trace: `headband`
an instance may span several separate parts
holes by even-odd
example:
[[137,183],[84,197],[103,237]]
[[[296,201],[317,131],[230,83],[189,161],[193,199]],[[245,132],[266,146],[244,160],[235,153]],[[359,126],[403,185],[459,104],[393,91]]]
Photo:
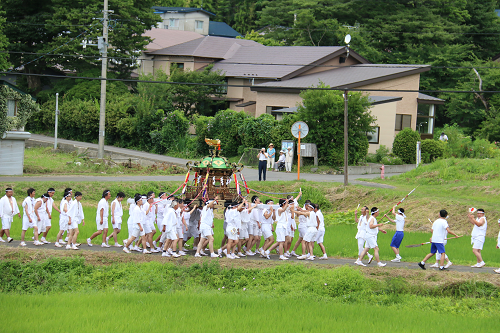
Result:
[[47,195],[46,197],[44,193],[42,196],[42,198],[49,198]]
[[307,204],[304,206],[309,206],[314,209],[314,208],[311,204]]
[[375,213],[379,212],[379,209],[377,209],[377,210],[371,213],[371,215],[375,214]]
[[65,194],[64,197],[64,198],[68,197],[71,193],[72,192],[67,192],[66,196]]
[[103,195],[106,195],[111,192],[108,190],[104,192]]
[[55,190],[49,190],[51,191],[47,191],[47,193],[51,193],[54,192],[55,194]]
[[399,209],[398,208],[398,213],[401,214],[405,219],[406,217],[407,216],[403,213],[405,212],[403,212]]

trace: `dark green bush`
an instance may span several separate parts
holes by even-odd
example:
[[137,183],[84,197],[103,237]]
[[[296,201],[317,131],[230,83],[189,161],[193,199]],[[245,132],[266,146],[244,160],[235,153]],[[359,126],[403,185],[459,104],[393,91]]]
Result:
[[422,162],[425,163],[430,163],[437,159],[442,157],[444,153],[445,145],[442,141],[429,139],[427,140],[423,140],[421,144],[421,150]]
[[408,164],[412,164],[416,163],[416,144],[420,139],[420,134],[410,128],[405,128],[397,134],[394,140],[393,145],[393,154],[401,158],[403,162]]

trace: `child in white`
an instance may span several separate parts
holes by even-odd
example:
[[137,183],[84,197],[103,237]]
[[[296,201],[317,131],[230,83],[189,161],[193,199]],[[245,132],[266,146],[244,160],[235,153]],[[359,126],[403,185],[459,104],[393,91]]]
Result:
[[108,190],[104,190],[102,197],[98,204],[96,215],[96,221],[97,231],[91,235],[91,237],[87,239],[88,246],[92,246],[91,240],[96,237],[102,233],[102,242],[101,247],[109,248],[110,246],[106,244],[106,239],[108,231],[108,227],[109,221],[108,222],[109,210],[109,206],[108,201],[111,196],[111,192]]
[[67,214],[68,216],[68,228],[69,232],[68,243],[65,249],[80,250],[77,246],[77,237],[79,233],[78,227],[81,222],[85,226],[84,218],[84,214],[81,202],[82,196],[82,192],[75,192],[75,199],[71,205],[69,210]]
[[200,251],[205,248],[206,244],[208,243],[211,254],[211,257],[220,257],[214,252],[213,245],[213,229],[214,225],[213,223],[214,215],[213,211],[215,204],[219,198],[216,196],[214,200],[209,201],[202,210],[200,222],[200,240],[195,257],[201,257]]
[[24,200],[22,204],[23,214],[23,223],[22,228],[21,241],[20,246],[27,246],[24,240],[26,231],[30,228],[34,228],[34,236],[35,238],[34,245],[42,245],[42,243],[38,241],[38,228],[36,222],[36,216],[34,212],[34,202],[35,190],[31,187],[27,192],[28,196]]
[[[130,253],[129,247],[135,239],[141,237],[142,243],[146,244],[144,229],[143,227],[145,215],[142,209],[143,201],[142,196],[136,195],[134,199],[135,204],[132,211],[131,215],[131,219],[130,230],[129,232],[131,237],[128,240],[124,241],[124,245],[123,252]],[[152,253],[144,247],[143,252],[144,254],[148,254]]]
[[117,236],[121,231],[122,220],[123,214],[122,200],[125,198],[125,194],[123,192],[119,192],[116,197],[111,204],[111,220],[113,231],[111,235],[106,238],[106,244],[109,245],[109,238],[113,238],[115,243],[114,246],[117,247],[122,247],[118,243]]
[[[298,224],[299,237],[292,250],[291,255],[298,257],[298,253],[297,255],[295,251],[296,251],[299,245],[302,245],[302,254],[303,256],[306,252],[306,245],[304,239],[305,235],[307,231],[307,219],[305,216],[298,214],[299,226]],[[298,201],[296,199],[294,207],[294,212],[296,212],[299,207],[298,205]],[[306,209],[307,204],[311,204],[311,200],[306,200],[303,209]]]
[[[62,247],[61,243],[62,244],[64,243],[61,239],[65,231],[68,231],[68,214],[67,214],[71,206],[71,192],[66,192],[63,197],[63,198],[60,203],[60,212],[59,221],[60,231],[58,232],[55,244],[54,243],[55,247]],[[68,233],[68,244],[69,242],[69,231]]]
[[318,259],[323,260],[329,259],[328,258],[326,254],[326,250],[323,244],[325,232],[325,228],[324,217],[321,210],[320,209],[318,204],[314,204],[314,210],[319,220],[319,226],[317,234],[315,241],[319,246],[323,253],[323,256]]
[[288,258],[284,256],[284,248],[286,237],[287,230],[286,230],[289,219],[290,212],[289,211],[289,201],[284,199],[279,199],[279,207],[280,207],[277,211],[277,216],[276,223],[277,221],[276,230],[276,243],[271,246],[270,251],[274,250],[277,247],[279,247],[279,260],[288,260]]
[[[384,263],[380,262],[379,255],[379,250],[377,242],[377,236],[379,231],[378,227],[383,226],[383,224],[378,224],[376,218],[379,214],[379,211],[377,207],[373,207],[371,210],[371,215],[367,223],[367,227],[365,233],[366,239],[365,237],[366,243],[365,248],[358,258],[358,259],[355,263],[361,266],[367,266],[362,263],[362,259],[366,254],[370,248],[374,248],[374,256],[377,262],[377,264],[380,268],[387,265]],[[387,232],[384,230],[379,230],[384,234]]]
[[485,240],[486,233],[487,229],[487,221],[485,215],[484,209],[477,209],[477,217],[478,218],[474,219],[473,215],[469,213],[468,216],[469,222],[474,225],[471,236],[471,241],[473,249],[473,253],[477,259],[477,263],[470,267],[475,268],[480,268],[486,265],[482,258],[481,253]]
[[[357,239],[358,245],[358,257],[363,251],[365,247],[366,240],[367,215],[368,216],[370,211],[368,207],[364,206],[361,210],[361,216],[358,220],[357,217],[357,209],[355,212],[355,220],[357,224],[357,233],[355,237]],[[373,256],[367,252],[368,260],[368,264],[369,264],[373,261]]]

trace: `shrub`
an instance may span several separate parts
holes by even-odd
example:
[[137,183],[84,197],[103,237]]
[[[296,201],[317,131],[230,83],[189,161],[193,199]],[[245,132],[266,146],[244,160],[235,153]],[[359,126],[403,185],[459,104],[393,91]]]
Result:
[[442,141],[436,140],[431,140],[430,139],[422,141],[421,148],[421,154],[423,163],[430,163],[437,159],[442,157],[444,153],[445,145]]
[[[267,147],[272,141],[271,134],[278,122],[272,115],[268,114],[263,114],[256,118],[250,117],[245,119],[240,127],[238,132],[242,139],[243,145],[248,148],[258,148]],[[279,148],[278,143],[275,143],[275,146]]]
[[376,162],[380,163],[384,157],[386,157],[390,152],[390,150],[384,145],[380,145],[379,149],[376,150],[376,152],[375,156]]
[[385,165],[400,165],[404,164],[403,160],[400,158],[396,156],[384,156],[380,162],[381,163]]
[[154,130],[150,132],[150,134],[153,144],[153,151],[162,154],[170,150],[176,149],[177,143],[185,139],[188,134],[189,122],[181,111],[174,111],[166,114],[161,122],[162,126],[160,130]]
[[210,121],[208,128],[208,138],[221,140],[221,149],[223,149],[223,155],[228,157],[237,155],[238,151],[238,147],[242,144],[242,140],[239,134],[239,129],[245,119],[249,117],[244,111],[236,111],[229,109],[223,111],[219,111]]
[[397,134],[394,140],[393,145],[393,154],[401,158],[403,162],[408,164],[412,164],[416,163],[416,143],[420,140],[420,136],[418,132],[413,130],[410,128],[405,128]]

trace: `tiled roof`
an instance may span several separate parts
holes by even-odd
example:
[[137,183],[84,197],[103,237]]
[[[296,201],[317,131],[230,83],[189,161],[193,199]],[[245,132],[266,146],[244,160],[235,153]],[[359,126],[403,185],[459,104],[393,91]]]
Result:
[[204,36],[198,33],[194,32],[178,30],[172,30],[166,29],[154,28],[144,32],[143,36],[151,37],[154,40],[146,46],[146,50],[150,52],[179,44],[185,43],[185,42],[204,37]]
[[286,80],[259,84],[252,87],[252,90],[259,90],[271,88],[293,88],[302,89],[316,86],[321,82],[330,87],[349,88],[353,88],[373,83],[418,73],[430,70],[430,66],[426,65],[411,65],[389,64],[360,64],[358,65],[348,66],[293,78]]
[[169,13],[167,12],[174,13],[182,13],[199,12],[203,12],[209,15],[214,16],[215,16],[215,14],[211,12],[207,11],[202,8],[198,8],[178,7],[171,7],[153,6],[152,9],[155,10],[155,13]]
[[210,21],[209,24],[209,30],[208,35],[212,36],[227,37],[235,38],[236,37],[241,37],[242,35],[235,30],[230,26],[224,22],[220,22]]
[[212,58],[221,59],[231,58],[238,49],[244,46],[252,46],[252,49],[260,49],[266,47],[254,41],[242,39],[238,39],[210,36],[204,36],[204,37],[176,45],[152,52],[147,53],[150,55],[166,55],[189,56]]
[[418,103],[419,102],[434,104],[444,104],[445,100],[441,99],[428,95],[421,93],[419,93],[417,99]]

